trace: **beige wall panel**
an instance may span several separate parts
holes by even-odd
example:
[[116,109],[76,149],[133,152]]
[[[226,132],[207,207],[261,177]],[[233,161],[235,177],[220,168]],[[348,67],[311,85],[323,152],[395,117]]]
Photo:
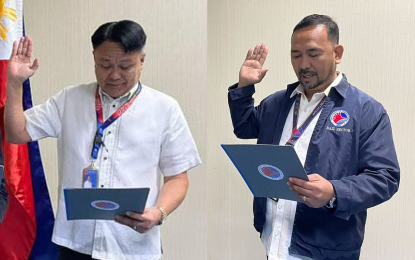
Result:
[[[95,81],[93,60],[90,39],[91,35],[100,24],[109,21],[127,19],[135,20],[142,25],[148,36],[146,50],[147,54],[143,78],[143,83],[175,97],[182,107],[205,164],[190,172],[190,187],[187,198],[182,205],[168,220],[162,230],[165,259],[206,259],[206,226],[207,218],[205,213],[207,204],[206,195],[207,191],[206,160],[207,149],[205,120],[206,116],[207,74],[207,1],[175,0],[164,1],[160,0],[95,0],[91,1],[75,0],[67,1],[25,0],[25,14],[27,34],[33,36],[35,43],[35,56],[39,58],[41,66],[35,76],[31,79],[33,96],[35,105],[41,103],[64,87],[70,85]],[[56,206],[58,185],[56,141],[52,139],[40,141],[42,155],[50,191],[56,212]]]
[[415,93],[411,78],[415,69],[415,49],[411,46],[415,41],[415,3],[409,0],[403,1],[380,0],[362,1],[331,0],[319,1],[277,1],[209,0],[208,5],[208,111],[208,182],[209,186],[208,209],[209,228],[208,233],[208,260],[229,259],[265,259],[265,252],[258,235],[252,225],[252,195],[238,173],[219,146],[222,143],[249,143],[253,141],[239,140],[232,134],[232,127],[227,104],[227,87],[238,81],[238,72],[248,49],[264,41],[270,49],[265,66],[269,71],[262,83],[257,88],[256,103],[275,91],[284,89],[286,85],[297,80],[290,63],[290,39],[293,27],[305,16],[314,13],[327,14],[335,18],[340,28],[340,41],[345,47],[342,64],[337,68],[347,75],[350,82],[382,103],[387,110],[392,122],[395,143],[401,168],[401,183],[399,192],[389,201],[368,211],[365,241],[362,248],[361,259],[367,260],[406,259],[414,259],[415,250],[412,244],[415,239],[415,206],[410,203],[415,175],[411,174],[415,142],[413,131],[415,126],[411,115],[415,106],[413,102]]

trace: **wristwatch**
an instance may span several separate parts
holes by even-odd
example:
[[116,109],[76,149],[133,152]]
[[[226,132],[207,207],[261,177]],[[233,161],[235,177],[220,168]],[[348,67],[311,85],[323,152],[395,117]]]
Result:
[[336,200],[336,196],[334,193],[334,195],[326,205],[326,207],[330,209],[334,209],[336,206],[337,205]]
[[159,206],[159,207],[156,208],[161,212],[161,218],[159,223],[157,224],[160,225],[162,224],[166,221],[167,217],[167,213],[163,208]]

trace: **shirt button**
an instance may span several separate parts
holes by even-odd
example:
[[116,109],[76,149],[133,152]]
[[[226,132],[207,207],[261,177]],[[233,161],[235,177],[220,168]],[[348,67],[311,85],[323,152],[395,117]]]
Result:
[[111,106],[114,108],[117,106],[114,104]]
[[281,209],[282,207],[282,205],[278,205],[278,209]]
[[108,130],[108,134],[111,134],[113,132],[109,131]]
[[104,185],[100,185],[102,189],[104,186]]
[[102,159],[106,160],[109,158],[105,157]]
[[278,236],[279,234],[278,230],[277,232],[276,230],[274,233],[274,236]]

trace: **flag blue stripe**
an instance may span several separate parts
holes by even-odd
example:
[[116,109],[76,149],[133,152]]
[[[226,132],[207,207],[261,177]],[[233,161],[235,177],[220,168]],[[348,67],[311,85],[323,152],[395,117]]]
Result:
[[[57,245],[51,242],[54,222],[54,216],[49,195],[48,189],[42,164],[38,141],[28,143],[28,148],[32,182],[36,219],[36,238],[30,255],[29,260],[57,260],[59,251]],[[23,88],[23,106],[25,110],[32,107],[32,101],[29,81],[25,81]]]
[[[30,164],[32,184],[35,208],[36,222],[36,237],[28,260],[57,260],[59,255],[59,247],[51,241],[53,231],[54,221],[55,221],[46,181],[41,158],[38,141],[27,143]],[[33,106],[29,79],[23,83],[23,94],[22,101],[24,110],[31,108]],[[25,31],[24,18],[23,19],[23,35],[25,35]]]

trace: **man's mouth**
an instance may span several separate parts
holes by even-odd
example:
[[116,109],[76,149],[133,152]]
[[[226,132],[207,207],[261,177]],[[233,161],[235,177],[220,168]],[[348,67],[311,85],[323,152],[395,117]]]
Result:
[[301,77],[304,81],[310,81],[312,77],[316,75],[315,73],[303,73],[302,72]]
[[301,76],[305,78],[309,78],[315,75],[315,73],[308,73],[306,74],[301,74]]
[[109,87],[117,87],[121,85],[123,85],[123,83],[107,83],[105,84]]

